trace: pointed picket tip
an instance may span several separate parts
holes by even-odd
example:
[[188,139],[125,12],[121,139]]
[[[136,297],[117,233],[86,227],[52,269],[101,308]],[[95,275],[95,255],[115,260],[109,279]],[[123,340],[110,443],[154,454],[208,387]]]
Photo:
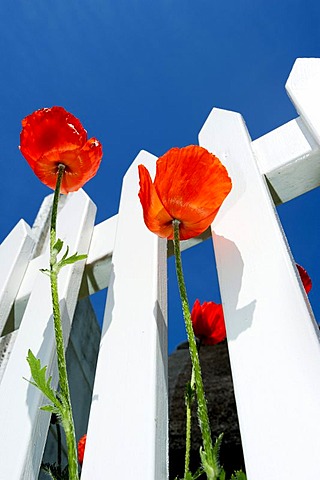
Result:
[[88,201],[93,203],[93,202],[87,193],[86,193],[82,188],[75,192],[73,192],[68,194],[66,198],[66,203],[82,201],[80,202],[88,202]]
[[207,144],[209,137],[211,145],[214,140],[213,136],[217,126],[222,127],[226,124],[230,125],[230,122],[241,124],[243,123],[243,118],[241,114],[237,112],[227,110],[214,107],[209,114],[198,135],[200,145]]
[[135,158],[127,170],[123,178],[123,183],[125,183],[127,178],[132,176],[133,175],[138,177],[138,167],[141,163],[142,164],[148,169],[151,175],[151,176],[155,174],[156,164],[158,157],[145,150],[141,150]]
[[87,216],[91,217],[93,222],[96,214],[97,208],[93,201],[86,192],[82,188],[76,192],[69,193],[59,213],[58,220],[58,224],[64,222],[69,223],[68,217],[70,214],[70,212],[74,212],[78,211],[83,212],[83,216]]
[[0,286],[10,270],[13,271],[16,263],[28,262],[34,246],[34,240],[32,231],[29,225],[22,219],[21,219],[4,240],[0,246],[0,261],[1,265],[0,276]]
[[320,58],[300,58],[296,60],[286,83],[286,89],[290,98],[308,129],[318,144],[320,144],[320,95],[319,91],[320,79]]
[[1,244],[0,249],[0,262],[1,266],[0,273],[0,335],[2,334],[13,303],[15,299],[29,262],[35,243],[31,229],[27,223],[21,219]]
[[310,82],[311,81],[316,82],[320,77],[320,58],[297,58],[294,63],[285,86],[288,93],[298,88],[307,88]]
[[8,235],[3,241],[0,246],[2,246],[6,243],[20,238],[24,238],[28,235],[31,239],[33,236],[32,231],[30,226],[22,219],[21,218],[18,222]]

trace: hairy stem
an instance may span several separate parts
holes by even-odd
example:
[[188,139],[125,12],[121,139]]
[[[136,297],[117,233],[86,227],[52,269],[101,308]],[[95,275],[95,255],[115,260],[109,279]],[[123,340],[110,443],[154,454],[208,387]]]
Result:
[[196,342],[193,330],[189,305],[183,273],[180,246],[180,237],[179,228],[180,222],[177,220],[173,220],[174,240],[173,239],[176,265],[176,270],[180,296],[181,300],[183,313],[186,329],[189,345],[190,354],[194,375],[197,399],[197,411],[198,419],[201,431],[204,450],[206,456],[206,460],[212,469],[212,474],[209,478],[214,480],[219,472],[215,472],[216,468],[215,467],[216,463],[213,457],[213,450],[210,425],[202,378],[201,370]]
[[62,413],[62,424],[65,431],[68,455],[69,475],[69,480],[78,480],[78,474],[77,451],[74,426],[67,373],[64,344],[58,290],[58,278],[56,241],[56,228],[58,207],[61,184],[65,168],[61,163],[58,168],[58,174],[56,186],[54,194],[51,218],[50,237],[50,275],[51,291],[53,310],[54,327],[56,344],[59,379],[61,394],[61,399],[65,409]]
[[186,442],[185,459],[184,478],[186,478],[190,470],[190,461],[191,439],[191,427],[192,411],[192,407],[194,391],[195,384],[194,377],[194,370],[192,369],[191,379],[187,386],[187,389],[185,397],[186,407]]

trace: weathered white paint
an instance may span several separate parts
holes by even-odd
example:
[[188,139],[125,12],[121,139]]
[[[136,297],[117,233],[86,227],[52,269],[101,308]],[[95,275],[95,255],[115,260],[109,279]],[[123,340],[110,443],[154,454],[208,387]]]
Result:
[[[110,281],[95,381],[84,464],[81,476],[82,480],[102,479],[107,476],[114,479],[125,476],[133,480],[167,480],[167,358],[166,293],[166,241],[149,232],[143,221],[142,210],[138,197],[138,164],[142,163],[153,172],[155,168],[156,157],[141,151],[124,178],[112,265],[112,276]],[[127,475],[123,469],[128,469]]]
[[21,219],[0,246],[0,329],[0,336],[2,332],[13,304],[31,256],[34,243],[30,227]]
[[[0,386],[0,422],[1,428],[5,435],[0,435],[0,480],[33,480],[37,479],[50,418],[47,412],[40,411],[39,407],[46,402],[38,390],[22,378],[30,379],[29,367],[26,361],[27,352],[29,347],[37,357],[41,359],[42,365],[48,365],[48,372],[53,375],[53,386],[57,384],[56,365],[49,280],[47,276],[39,272],[35,281],[25,313],[5,371]],[[89,248],[94,222],[96,207],[84,192],[81,190],[68,196],[68,203],[62,211],[58,219],[58,235],[70,248],[70,252],[86,253]],[[65,340],[67,341],[76,304],[84,265],[83,261],[63,268],[59,277],[59,290]],[[47,260],[41,267],[46,268],[48,264],[48,255]]]
[[249,480],[291,480],[295,478],[317,478],[319,471],[320,423],[320,347],[317,328],[306,296],[298,275],[266,184],[258,169],[252,152],[250,139],[241,116],[236,113],[214,109],[199,134],[200,144],[218,156],[227,168],[233,182],[233,188],[212,226],[219,281],[227,326],[229,350],[247,472]]

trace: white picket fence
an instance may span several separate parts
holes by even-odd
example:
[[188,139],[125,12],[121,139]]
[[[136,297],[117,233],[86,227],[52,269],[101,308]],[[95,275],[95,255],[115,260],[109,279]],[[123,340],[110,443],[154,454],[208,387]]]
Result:
[[[297,59],[285,87],[300,116],[255,141],[251,140],[240,114],[214,108],[199,134],[199,144],[216,154],[226,166],[233,182],[233,188],[211,227],[228,335],[228,344],[248,480],[275,480],[316,479],[320,477],[320,351],[318,329],[279,221],[271,195],[280,204],[320,185],[320,59]],[[142,150],[125,175],[118,215],[94,226],[95,207],[83,190],[66,197],[58,222],[58,234],[70,247],[70,252],[88,253],[88,259],[62,270],[59,283],[65,338],[68,338],[77,300],[106,287],[108,291],[88,429],[86,452],[81,480],[123,479],[138,480],[168,480],[167,446],[168,430],[166,278],[167,244],[145,228],[138,196],[138,164],[142,163],[154,173],[156,157]],[[55,384],[57,380],[48,278],[38,270],[48,264],[47,248],[39,249],[40,241],[22,219],[0,247],[0,330],[4,327],[11,311],[13,333],[1,340],[6,349],[1,363],[0,404],[0,480],[37,479],[49,424],[49,414],[38,409],[44,400],[38,391],[21,377],[30,378],[26,355],[29,348],[46,364]],[[182,248],[189,248],[206,237],[184,242]],[[34,255],[34,245],[38,245],[38,254]]]

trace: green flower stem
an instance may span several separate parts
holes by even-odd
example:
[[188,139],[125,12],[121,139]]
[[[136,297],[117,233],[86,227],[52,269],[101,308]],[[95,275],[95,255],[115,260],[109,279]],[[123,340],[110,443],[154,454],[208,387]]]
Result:
[[195,382],[194,377],[194,369],[192,369],[191,379],[187,386],[186,397],[185,395],[186,401],[186,442],[185,461],[184,478],[187,478],[187,475],[190,471],[190,461],[191,439],[191,429],[192,407],[193,399]]
[[61,430],[59,422],[57,420],[56,424],[57,440],[58,446],[57,461],[58,473],[61,477],[62,467],[62,459],[61,440]]
[[192,325],[190,310],[183,273],[181,257],[179,228],[180,222],[177,220],[173,220],[174,240],[173,238],[177,277],[183,313],[189,345],[189,348],[194,375],[198,407],[197,409],[198,419],[202,435],[203,444],[207,467],[204,466],[207,475],[210,480],[215,480],[219,473],[216,467],[217,463],[214,457],[208,413],[203,384],[197,347]]
[[57,357],[62,404],[64,405],[64,410],[62,413],[62,423],[65,431],[68,455],[69,480],[78,480],[78,473],[77,450],[74,426],[67,373],[61,317],[58,292],[58,271],[57,252],[55,247],[56,243],[56,227],[58,206],[62,179],[64,174],[65,166],[60,164],[58,168],[58,174],[56,186],[54,194],[51,218],[50,237],[50,277],[53,311],[54,327],[56,343]]

